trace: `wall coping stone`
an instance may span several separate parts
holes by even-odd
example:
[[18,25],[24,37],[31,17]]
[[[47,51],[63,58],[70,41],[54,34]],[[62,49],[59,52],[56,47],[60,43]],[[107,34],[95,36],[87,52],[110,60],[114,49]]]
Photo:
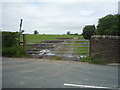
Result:
[[90,37],[92,38],[90,39],[120,39],[120,36],[116,36],[108,35],[94,35]]

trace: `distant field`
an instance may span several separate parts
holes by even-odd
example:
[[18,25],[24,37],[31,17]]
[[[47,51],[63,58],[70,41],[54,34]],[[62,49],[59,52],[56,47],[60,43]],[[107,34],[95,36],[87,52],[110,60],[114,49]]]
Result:
[[[70,38],[81,37],[82,39],[82,36],[78,35],[37,35],[31,34],[27,34],[26,37],[27,43],[38,43],[45,40],[57,40],[57,38]],[[21,36],[21,40],[22,42],[22,38]]]

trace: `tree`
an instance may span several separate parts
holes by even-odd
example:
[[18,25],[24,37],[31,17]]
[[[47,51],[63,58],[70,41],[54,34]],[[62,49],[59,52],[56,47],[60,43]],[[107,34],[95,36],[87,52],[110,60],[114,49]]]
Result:
[[36,30],[35,29],[34,34],[38,34],[40,33]]
[[23,33],[25,31],[23,30],[20,32]]
[[120,18],[118,18],[120,15],[116,14],[117,15],[112,15],[110,14],[104,17],[100,18],[98,23],[96,33],[99,35],[120,35],[120,30],[117,28],[119,28],[118,25],[119,27],[118,23],[120,23],[120,20],[117,20]]
[[85,40],[86,39],[90,39],[93,34],[94,36],[95,32],[95,26],[93,25],[88,25],[83,28],[83,33],[82,34]]
[[70,35],[72,33],[69,31],[67,31],[67,35]]
[[73,34],[76,35],[80,35],[77,33]]

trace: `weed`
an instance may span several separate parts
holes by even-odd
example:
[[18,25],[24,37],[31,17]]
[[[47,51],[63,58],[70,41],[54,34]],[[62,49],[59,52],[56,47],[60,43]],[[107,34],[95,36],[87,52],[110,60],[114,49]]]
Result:
[[59,56],[55,56],[50,59],[52,60],[61,60],[63,58]]
[[85,62],[97,64],[107,64],[107,61],[106,60],[102,58],[100,54],[97,54],[93,55],[89,57],[90,56],[86,57],[80,59],[81,62]]

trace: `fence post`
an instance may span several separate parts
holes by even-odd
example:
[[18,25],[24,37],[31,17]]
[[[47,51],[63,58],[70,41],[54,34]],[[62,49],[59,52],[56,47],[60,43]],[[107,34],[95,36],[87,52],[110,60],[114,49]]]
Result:
[[26,50],[26,34],[23,34],[23,45],[25,52]]
[[22,23],[23,19],[21,19],[20,24],[19,35],[18,42],[19,40],[19,47],[20,45],[20,41],[21,33]]

